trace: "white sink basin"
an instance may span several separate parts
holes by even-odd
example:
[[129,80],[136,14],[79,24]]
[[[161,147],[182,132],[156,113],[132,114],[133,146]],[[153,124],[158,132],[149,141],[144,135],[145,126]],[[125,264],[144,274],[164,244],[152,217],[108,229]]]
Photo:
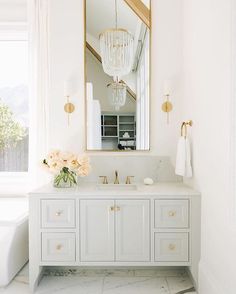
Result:
[[98,184],[97,187],[99,190],[104,190],[108,191],[106,190],[115,191],[124,191],[137,190],[137,185],[133,184]]

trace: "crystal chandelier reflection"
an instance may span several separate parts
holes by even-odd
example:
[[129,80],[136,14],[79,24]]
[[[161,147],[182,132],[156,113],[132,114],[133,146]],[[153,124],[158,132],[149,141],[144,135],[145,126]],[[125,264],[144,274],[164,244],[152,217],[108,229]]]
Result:
[[126,86],[127,85],[122,82],[114,82],[107,85],[108,91],[108,98],[111,106],[114,107],[115,111],[119,111],[121,107],[125,105],[126,101],[126,93],[127,91]]
[[109,75],[114,77],[118,77],[118,80],[122,76],[129,74],[132,68],[133,61],[134,41],[133,37],[127,30],[118,28],[117,25],[117,0],[115,0],[115,28],[111,29],[108,29],[101,33],[99,37],[102,63],[104,72]]

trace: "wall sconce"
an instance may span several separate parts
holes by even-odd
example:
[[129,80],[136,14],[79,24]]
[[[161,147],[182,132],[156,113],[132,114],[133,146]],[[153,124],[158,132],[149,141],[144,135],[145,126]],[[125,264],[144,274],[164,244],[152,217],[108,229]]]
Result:
[[70,114],[74,112],[75,108],[74,104],[70,102],[70,98],[74,93],[74,89],[73,84],[71,80],[66,80],[64,83],[64,95],[66,98],[66,104],[64,106],[64,110],[68,115],[68,125],[70,125]]
[[162,111],[166,113],[167,115],[167,124],[169,124],[169,113],[172,111],[173,107],[172,103],[170,101],[170,81],[168,80],[167,79],[164,83],[164,95],[165,101],[162,105]]

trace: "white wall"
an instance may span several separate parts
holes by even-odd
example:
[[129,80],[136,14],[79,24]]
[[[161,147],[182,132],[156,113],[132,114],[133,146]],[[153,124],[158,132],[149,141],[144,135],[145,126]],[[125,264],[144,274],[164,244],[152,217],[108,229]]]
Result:
[[[50,0],[51,7],[50,20],[50,43],[51,75],[50,127],[50,138],[49,147],[54,148],[67,149],[76,152],[84,150],[85,142],[85,137],[84,133],[85,127],[84,96],[84,54],[83,31],[84,20],[83,19],[83,1],[71,0]],[[71,116],[71,122],[69,127],[67,123],[67,116],[64,110],[65,98],[63,94],[64,81],[72,76],[78,78],[78,94],[74,97],[72,97],[72,101],[75,105],[75,111]]]
[[194,179],[189,183],[202,192],[202,218],[201,263],[199,272],[200,286],[199,294],[231,294],[236,293],[236,272],[235,267],[236,253],[236,234],[234,229],[236,225],[230,218],[234,195],[229,191],[230,165],[229,151],[230,147],[230,108],[231,94],[230,90],[231,74],[231,37],[230,33],[231,25],[231,17],[230,0],[183,0],[184,4],[184,94],[182,104],[182,119],[193,119],[193,127],[191,133],[193,153]]
[[[51,92],[51,107],[50,111],[52,114],[50,127],[51,131],[50,148],[54,147],[65,148],[79,152],[85,151],[85,127],[84,104],[84,67],[83,58],[84,54],[83,9],[83,0],[51,0],[51,83],[52,87]],[[182,14],[182,0],[152,0],[152,17],[153,21],[152,30],[152,57],[151,61],[152,71],[151,112],[151,154],[162,155],[169,155],[174,159],[176,150],[176,141],[179,134],[179,112],[180,108],[179,103],[181,97],[180,88],[178,85],[181,75],[182,59],[182,28],[181,24]],[[78,75],[79,85],[79,94],[72,99],[76,106],[76,111],[71,116],[72,120],[70,128],[67,125],[66,115],[63,110],[63,105],[65,100],[63,96],[63,82],[72,74]],[[163,81],[169,78],[173,78],[173,93],[172,98],[174,106],[174,110],[170,115],[171,124],[166,125],[166,116],[161,110],[161,105],[163,101]]]
[[7,22],[5,23],[12,22],[26,22],[27,18],[27,9],[26,4],[27,6],[27,0],[0,0],[0,8],[1,6],[0,13],[0,22]]
[[[181,107],[180,103],[182,94],[180,84],[181,79],[183,58],[182,53],[182,0],[152,0],[152,24],[151,45],[152,49],[151,64],[151,145],[151,152],[160,155],[167,155],[171,156],[172,162],[175,160],[177,139],[180,133],[180,119],[179,115]],[[167,126],[166,119],[166,115],[161,110],[161,106],[164,101],[163,98],[163,84],[166,79],[171,79],[171,98],[174,108],[170,115],[170,124]]]

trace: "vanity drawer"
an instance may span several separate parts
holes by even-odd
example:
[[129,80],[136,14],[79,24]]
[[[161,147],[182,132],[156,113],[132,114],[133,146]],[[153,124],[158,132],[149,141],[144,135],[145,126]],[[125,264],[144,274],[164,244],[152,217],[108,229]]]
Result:
[[42,261],[75,261],[75,233],[42,233]]
[[188,233],[155,233],[155,261],[162,262],[188,262],[189,260],[189,237]]
[[41,205],[41,218],[42,228],[74,228],[75,226],[75,200],[69,199],[65,200],[42,200]]
[[170,200],[155,200],[155,228],[188,228],[189,226],[189,201],[188,199]]

